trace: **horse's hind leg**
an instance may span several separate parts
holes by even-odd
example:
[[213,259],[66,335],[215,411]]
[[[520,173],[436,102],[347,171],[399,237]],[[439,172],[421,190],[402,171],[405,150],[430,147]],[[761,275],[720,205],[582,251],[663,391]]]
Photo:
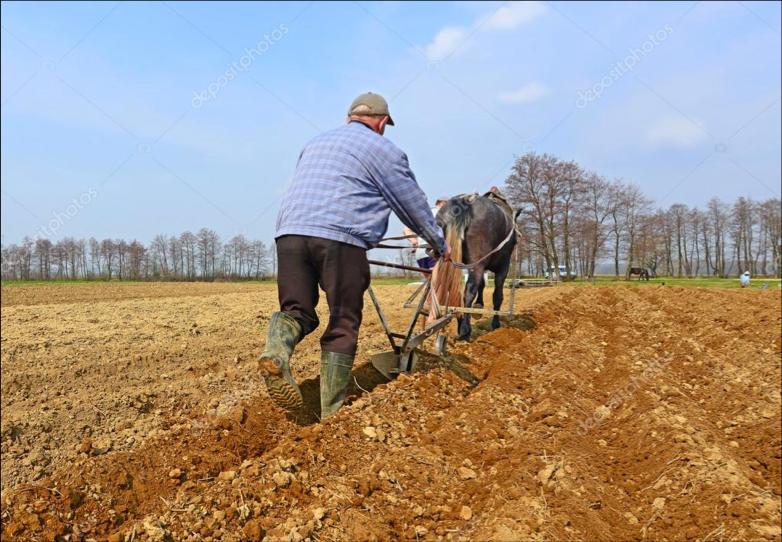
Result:
[[[509,262],[495,273],[495,287],[493,295],[493,308],[495,311],[499,311],[502,305],[504,294],[504,283],[509,271]],[[491,328],[496,329],[500,327],[500,319],[499,315],[495,314],[492,320]]]
[[478,287],[477,293],[477,297],[474,303],[473,302],[473,307],[478,308],[484,308],[484,303],[483,296],[486,282],[485,281],[485,274],[481,274]]
[[[483,274],[476,274],[474,270],[470,272],[464,293],[464,307],[469,308],[473,306],[473,302],[477,296],[480,286],[480,281]],[[463,340],[469,340],[471,337],[471,332],[470,313],[465,313],[458,319],[459,329],[459,334],[458,339]]]

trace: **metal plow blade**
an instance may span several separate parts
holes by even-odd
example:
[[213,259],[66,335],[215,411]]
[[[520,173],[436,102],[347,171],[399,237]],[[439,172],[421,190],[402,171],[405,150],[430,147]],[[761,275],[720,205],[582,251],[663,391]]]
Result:
[[370,362],[377,371],[390,380],[394,379],[401,372],[406,372],[412,370],[415,366],[417,357],[417,353],[414,351],[406,355],[404,360],[401,354],[390,351],[375,354],[370,357]]

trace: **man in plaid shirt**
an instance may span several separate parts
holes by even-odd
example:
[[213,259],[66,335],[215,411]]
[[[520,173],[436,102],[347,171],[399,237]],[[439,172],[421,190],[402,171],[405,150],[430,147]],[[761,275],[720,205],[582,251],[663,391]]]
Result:
[[320,286],[326,294],[330,315],[328,325],[321,339],[321,419],[331,415],[341,407],[350,378],[362,316],[363,294],[371,282],[366,251],[376,245],[386,232],[391,210],[410,229],[421,236],[432,247],[436,257],[448,257],[449,249],[403,152],[383,136],[386,125],[394,126],[384,97],[367,92],[357,98],[350,106],[346,125],[314,137],[301,152],[292,183],[285,196],[278,216],[276,238],[280,311],[272,314],[266,344],[259,363],[269,395],[277,404],[292,412],[304,407],[301,393],[288,364],[295,345],[305,336],[316,329],[319,323],[315,308],[318,302]]

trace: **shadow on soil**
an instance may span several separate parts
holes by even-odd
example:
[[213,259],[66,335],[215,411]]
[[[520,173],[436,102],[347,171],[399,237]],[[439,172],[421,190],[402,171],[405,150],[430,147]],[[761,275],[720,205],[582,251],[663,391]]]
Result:
[[[470,361],[465,355],[446,353],[440,357],[426,351],[418,350],[418,355],[413,372],[423,372],[438,368],[444,368],[451,371],[457,376],[468,383],[471,389],[481,382],[469,368]],[[367,362],[354,369],[352,375],[353,379],[347,391],[346,401],[347,405],[362,396],[373,391],[377,386],[388,383],[388,379],[375,369],[371,363]],[[315,424],[320,421],[320,378],[316,377],[301,382],[300,385],[305,405],[302,411],[291,416],[291,420],[299,425],[304,426]],[[528,331],[534,329],[536,324],[531,314],[524,313],[501,317],[501,327],[512,328]],[[474,321],[472,339],[476,338],[491,332],[491,317]]]
[[[508,316],[500,316],[500,327],[519,329],[525,331],[529,331],[535,328],[536,324],[531,313],[521,313]],[[474,321],[472,328],[472,340],[492,331],[491,326],[492,319],[488,317],[484,317]]]

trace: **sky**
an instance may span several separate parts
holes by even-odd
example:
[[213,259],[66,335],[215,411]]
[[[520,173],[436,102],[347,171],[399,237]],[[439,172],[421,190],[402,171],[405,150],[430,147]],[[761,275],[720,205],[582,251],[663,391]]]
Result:
[[762,2],[457,2],[268,2],[98,2],[68,3],[2,2],[0,181],[3,243],[19,242],[24,236],[122,238],[147,242],[160,233],[172,235],[209,226],[226,239],[239,232],[253,239],[272,240],[278,207],[303,144],[318,133],[342,124],[352,98],[368,89],[386,95],[396,124],[385,135],[406,152],[420,185],[431,199],[503,185],[515,157],[530,151],[555,155],[606,177],[635,183],[661,207],[677,202],[702,206],[713,196],[730,202],[740,195],[758,199],[780,196],[781,161],[780,150],[780,3]]

